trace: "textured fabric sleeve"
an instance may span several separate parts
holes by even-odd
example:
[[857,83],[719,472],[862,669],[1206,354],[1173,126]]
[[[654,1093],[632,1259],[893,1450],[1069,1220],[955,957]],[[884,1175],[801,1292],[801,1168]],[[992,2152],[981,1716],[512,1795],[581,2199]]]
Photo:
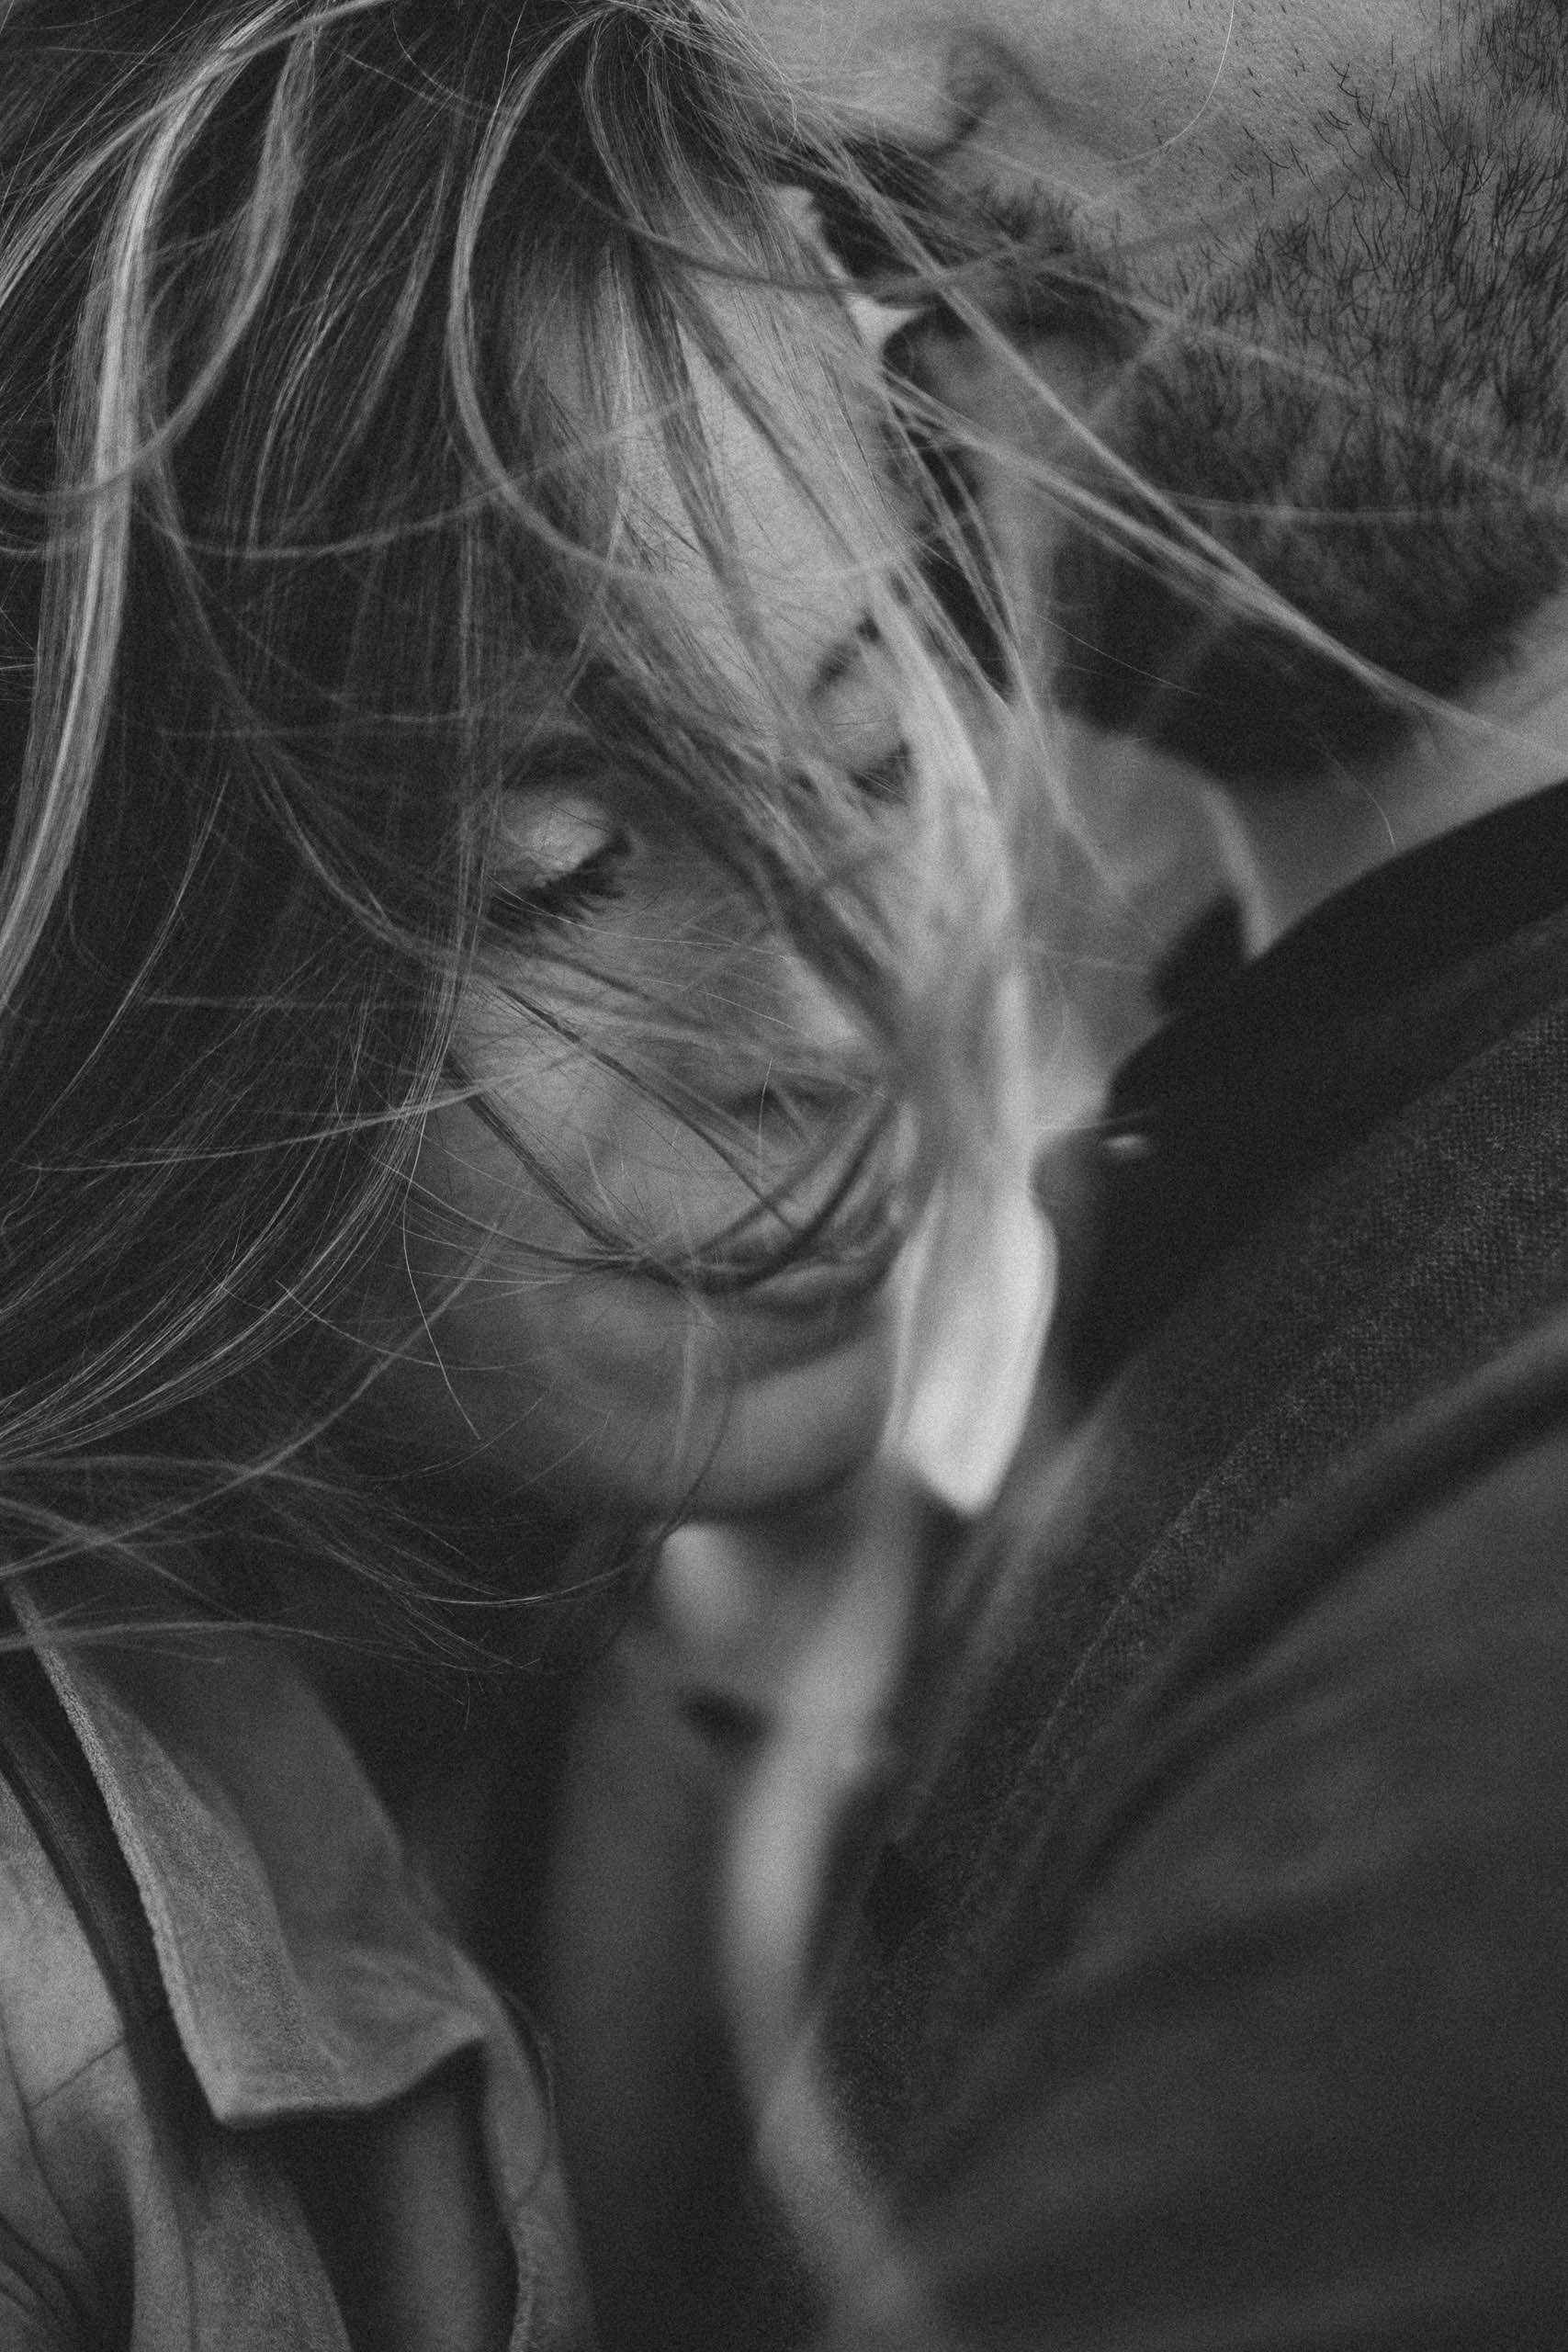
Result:
[[96,2346],[106,2340],[114,2288],[104,2275],[104,2246],[92,2243],[92,2217],[110,2205],[90,2166],[62,2162],[62,2143],[61,2119],[88,2079],[124,2069],[120,2024],[101,1976],[56,1879],[8,1788],[0,1781],[0,2346],[30,2352],[34,2346]]
[[863,2278],[843,2342],[909,2348],[910,2283],[933,2320],[933,2337],[1011,2352],[1527,2352],[1562,2345],[1568,2301],[1568,1443],[1561,1437],[1514,1454],[1453,1495],[1338,1555],[1313,1544],[1249,1584],[1092,1761],[1074,1818],[1021,1860],[1015,1900],[991,1955],[995,2018],[902,2173],[898,2262]]

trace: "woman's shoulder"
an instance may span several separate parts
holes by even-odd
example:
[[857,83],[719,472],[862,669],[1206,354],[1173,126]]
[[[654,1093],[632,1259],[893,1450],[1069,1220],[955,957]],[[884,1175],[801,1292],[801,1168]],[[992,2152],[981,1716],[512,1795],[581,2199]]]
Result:
[[[152,1834],[147,1819],[114,1826],[107,1806],[94,1807],[95,1777],[79,1756],[53,1747],[54,1780],[18,1730],[0,1659],[0,2343],[10,2352],[63,2352],[112,2343],[134,2352],[164,2352],[175,2343],[195,2352],[326,2352],[344,2340],[332,2289],[269,2132],[225,2129],[212,2109],[176,2022],[150,1920],[122,1842]],[[130,1786],[97,1758],[122,1807]],[[73,1678],[78,1698],[90,1679],[78,1661]],[[169,1815],[194,1835],[201,1815]],[[109,1725],[107,1701],[91,1724]]]

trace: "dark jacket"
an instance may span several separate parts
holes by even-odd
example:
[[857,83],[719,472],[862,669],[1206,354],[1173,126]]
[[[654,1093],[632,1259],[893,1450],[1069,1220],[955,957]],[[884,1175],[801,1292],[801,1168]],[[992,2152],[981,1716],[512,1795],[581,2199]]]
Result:
[[1127,1352],[1066,1453],[1027,1452],[934,1622],[908,1699],[908,1782],[834,1983],[824,2035],[840,2109],[892,2197],[927,2292],[966,2345],[1382,2352],[1561,2345],[1568,2283],[1568,813],[1562,790],[1371,877],[1154,1049],[1146,1121],[1122,1089],[1113,1132],[1146,1136],[1112,1204],[1098,1311],[1122,1319]]

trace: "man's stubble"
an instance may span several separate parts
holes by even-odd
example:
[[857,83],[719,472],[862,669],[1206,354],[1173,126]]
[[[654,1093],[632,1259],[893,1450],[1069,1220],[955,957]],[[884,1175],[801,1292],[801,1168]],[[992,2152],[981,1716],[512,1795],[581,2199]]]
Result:
[[[1361,658],[1427,694],[1457,698],[1503,666],[1517,628],[1568,576],[1568,418],[1562,349],[1568,332],[1568,0],[1512,0],[1473,23],[1449,66],[1371,106],[1346,89],[1330,136],[1339,167],[1316,174],[1310,199],[1266,220],[1239,265],[1192,251],[1100,413],[1100,431],[1120,456],[1311,621]],[[1224,781],[1258,783],[1363,764],[1398,746],[1410,712],[1300,639],[1075,527],[1064,536],[1054,582],[1064,700],[1093,722],[1144,736]],[[1137,514],[1140,502],[1110,484],[1115,501]]]

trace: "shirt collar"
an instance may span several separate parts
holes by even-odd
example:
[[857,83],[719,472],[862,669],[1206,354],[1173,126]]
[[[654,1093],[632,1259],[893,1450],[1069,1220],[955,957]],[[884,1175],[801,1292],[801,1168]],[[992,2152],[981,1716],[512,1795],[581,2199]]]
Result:
[[1568,781],[1477,819],[1375,869],[1315,910],[1261,956],[1218,977],[1122,1067],[1093,1136],[1100,1202],[1096,1274],[1081,1295],[1062,1349],[1068,1378],[1083,1396],[1094,1392],[1212,1261],[1260,1222],[1294,1190],[1568,987]]
[[1314,910],[1261,956],[1221,977],[1124,1063],[1112,1087],[1111,1117],[1157,1116],[1228,1088],[1240,1069],[1266,1070],[1283,1049],[1292,1059],[1335,1051],[1334,1039],[1348,1025],[1362,1026],[1369,1012],[1504,946],[1527,926],[1555,917],[1568,906],[1568,785],[1567,780],[1472,820],[1376,867]]
[[175,2028],[213,2113],[222,2124],[255,2125],[326,2110],[369,2108],[409,2089],[450,2054],[484,2038],[486,2018],[470,1971],[410,1872],[399,1836],[335,1725],[276,1644],[217,1629],[121,1647],[41,1645],[42,1657],[94,1773],[143,1903]]

